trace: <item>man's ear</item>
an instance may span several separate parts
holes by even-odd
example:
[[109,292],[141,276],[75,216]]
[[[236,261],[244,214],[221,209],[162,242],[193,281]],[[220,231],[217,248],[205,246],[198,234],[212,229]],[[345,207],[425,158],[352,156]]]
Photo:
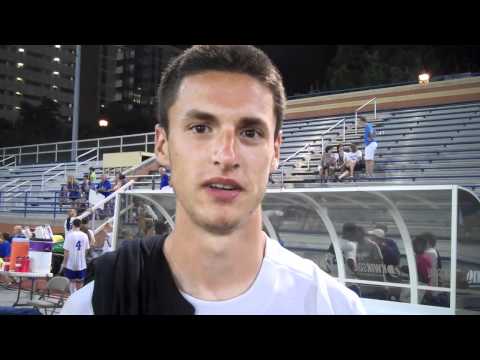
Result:
[[166,167],[170,168],[169,147],[167,135],[165,129],[157,124],[155,127],[155,145],[154,149],[157,160],[160,164]]
[[274,141],[274,156],[272,160],[270,171],[271,173],[277,170],[280,162],[280,149],[283,139],[282,140],[283,136],[281,129]]

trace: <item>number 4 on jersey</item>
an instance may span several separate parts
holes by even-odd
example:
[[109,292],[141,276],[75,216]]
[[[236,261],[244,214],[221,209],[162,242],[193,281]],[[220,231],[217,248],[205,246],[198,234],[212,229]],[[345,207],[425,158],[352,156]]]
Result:
[[75,246],[79,252],[81,249],[81,241],[77,241],[77,244],[76,242]]

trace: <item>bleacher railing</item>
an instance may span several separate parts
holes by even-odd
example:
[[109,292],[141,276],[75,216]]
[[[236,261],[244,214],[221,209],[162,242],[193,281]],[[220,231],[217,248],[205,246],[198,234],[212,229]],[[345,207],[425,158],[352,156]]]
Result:
[[[13,165],[14,169],[16,167],[17,163],[17,157],[14,155],[6,157],[5,157],[0,160],[0,164],[3,166],[0,166],[0,170],[7,169],[11,167]],[[12,159],[14,160],[7,164],[5,164],[5,162],[10,160]]]
[[[99,147],[92,149],[76,157],[75,172],[75,177],[78,178],[80,174],[79,175],[79,170],[83,165],[88,164],[93,161],[96,161],[96,165],[98,168],[99,162]],[[83,158],[87,155],[92,153],[96,152],[95,156],[92,157],[86,160],[80,161]]]
[[[143,151],[148,152],[149,147],[153,148],[155,132],[149,132],[147,133],[135,134],[129,135],[77,140],[76,143],[77,152],[96,150],[98,151],[98,160],[102,160],[103,150],[111,150],[120,152],[129,151]],[[45,161],[41,156],[48,157],[50,161],[56,162],[61,161],[63,162],[70,161],[74,142],[70,141],[64,141],[62,142],[48,143],[0,148],[0,155],[3,159],[9,156],[16,156],[17,165],[22,164],[26,159],[33,158],[33,163],[38,164],[40,160]]]
[[[343,118],[338,121],[324,132],[320,134],[321,146],[321,154],[323,157],[325,146],[325,137],[330,134],[332,131],[340,126],[343,126],[342,137],[343,143],[345,143],[346,135],[346,122],[347,118]],[[284,178],[285,174],[284,173],[285,165],[287,164],[300,153],[306,151],[310,151],[310,147],[313,146],[316,140],[307,143],[298,150],[293,154],[288,157],[280,163],[281,175],[281,183],[282,189],[284,186]],[[309,169],[309,163],[308,167]],[[309,162],[309,158],[308,161]]]
[[[42,178],[41,187],[42,190],[45,190],[45,185],[49,183],[48,182],[61,175],[64,175],[64,179],[66,182],[67,176],[67,172],[66,165],[65,163],[61,163],[49,169],[42,174]],[[51,176],[46,179],[45,178],[46,175],[52,171],[61,167],[63,166],[64,167],[63,171],[61,171],[56,174]]]
[[373,102],[374,104],[374,118],[376,121],[377,115],[376,117],[377,103],[377,99],[378,98],[374,97],[361,106],[355,110],[355,135],[357,135],[357,128],[358,112],[364,108],[368,105]]

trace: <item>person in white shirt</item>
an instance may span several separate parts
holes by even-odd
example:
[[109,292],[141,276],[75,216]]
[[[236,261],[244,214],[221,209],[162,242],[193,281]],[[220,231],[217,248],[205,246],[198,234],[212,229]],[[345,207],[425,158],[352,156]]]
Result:
[[345,176],[349,175],[350,180],[354,178],[354,171],[359,161],[362,160],[362,151],[358,149],[357,150],[357,145],[353,144],[350,147],[350,151],[346,151],[345,154],[345,166],[346,170],[337,178],[341,181]]
[[[262,230],[262,200],[266,191],[269,174],[277,169],[280,160],[281,130],[286,100],[282,79],[277,69],[262,51],[252,46],[240,45],[197,45],[187,50],[171,63],[163,75],[159,89],[158,114],[160,125],[156,127],[155,153],[159,164],[171,169],[171,184],[176,196],[175,229],[163,240],[154,240],[162,245],[146,260],[165,265],[172,278],[171,299],[151,301],[152,297],[166,295],[150,286],[166,286],[161,282],[142,280],[137,286],[143,291],[123,292],[126,297],[134,296],[133,301],[122,301],[122,288],[111,293],[111,285],[120,286],[126,282],[117,282],[118,272],[112,279],[113,283],[104,281],[101,273],[95,274],[94,280],[71,296],[62,310],[62,314],[164,314],[175,313],[179,303],[187,303],[189,307],[185,314],[366,314],[358,296],[309,260],[299,257],[268,237]],[[129,245],[123,245],[115,251],[99,258],[99,264],[107,264],[107,260],[125,252]],[[122,306],[99,305],[98,299],[105,303],[105,297],[114,298],[113,305],[122,302]],[[173,297],[178,300],[169,307],[162,307],[162,303],[168,303]],[[150,272],[160,278],[165,271],[163,267],[160,272]],[[105,296],[99,299],[95,294]]]
[[63,246],[64,250],[64,258],[60,272],[63,270],[64,276],[70,279],[70,291],[73,295],[77,288],[77,285],[81,285],[86,275],[87,264],[86,263],[86,252],[90,247],[88,236],[80,230],[81,222],[78,218],[72,221],[73,229],[67,233],[65,241]]

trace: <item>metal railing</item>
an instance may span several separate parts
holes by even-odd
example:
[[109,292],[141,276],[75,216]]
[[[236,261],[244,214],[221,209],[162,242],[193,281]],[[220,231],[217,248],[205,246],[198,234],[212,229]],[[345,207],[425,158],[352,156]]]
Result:
[[65,162],[69,161],[73,148],[77,147],[77,152],[98,150],[98,160],[101,160],[103,150],[110,149],[115,149],[119,152],[130,151],[143,151],[148,152],[148,147],[154,145],[154,132],[143,133],[128,135],[79,140],[74,142],[68,141],[8,147],[0,148],[0,156],[4,158],[8,156],[17,156],[17,164],[22,164],[22,161],[29,157],[34,157],[34,163],[39,163],[41,154],[51,156],[51,160],[58,162],[61,155],[65,157],[59,161]]
[[[67,172],[66,165],[65,163],[61,163],[49,169],[43,173],[42,174],[41,190],[45,190],[45,186],[47,183],[60,175],[64,175],[64,178],[66,181],[67,177]],[[62,167],[63,165],[64,169],[64,170],[46,179],[45,178],[46,175],[52,171],[58,168]]]
[[[12,199],[16,198],[29,192],[32,190],[32,185],[30,180],[26,180],[2,193],[1,200],[2,206],[5,210],[9,209],[8,205],[12,202]],[[29,187],[20,191],[16,190],[23,186],[25,186],[28,185]]]
[[[17,157],[16,155],[12,155],[5,158],[5,157],[0,160],[0,162],[2,165],[0,168],[0,170],[4,169],[8,169],[12,164],[14,168],[15,168],[17,164]],[[6,161],[12,159],[13,157],[13,161],[7,164],[5,164]]]
[[376,100],[378,99],[375,97],[374,97],[364,104],[355,110],[355,135],[357,135],[357,124],[358,112],[368,105],[372,102],[374,102],[374,118],[376,121],[377,115],[376,117],[377,104]]
[[[324,132],[320,134],[321,144],[321,154],[323,157],[325,146],[325,136],[329,134],[336,128],[343,123],[343,133],[342,135],[343,143],[345,143],[346,135],[346,122],[347,118],[344,118],[338,121]],[[307,143],[303,146],[293,154],[288,157],[280,163],[281,173],[281,181],[282,189],[284,186],[284,170],[285,166],[291,159],[296,157],[300,153],[304,151],[309,151],[310,147],[314,145],[317,140]],[[310,167],[308,162],[308,168]]]
[[[140,164],[129,169],[122,173],[127,177],[132,179],[113,193],[112,193],[103,200],[99,202],[92,207],[88,209],[77,218],[81,220],[91,215],[92,217],[92,223],[91,227],[96,231],[95,224],[96,210],[101,208],[114,199],[116,200],[119,192],[122,192],[126,189],[133,186],[136,182],[136,178],[147,175],[151,167],[155,168],[159,167],[155,157],[151,157]],[[102,224],[103,227],[106,223]],[[110,218],[107,222],[112,219]]]
[[13,179],[13,180],[6,183],[0,186],[0,190],[2,190],[2,189],[7,187],[8,186],[12,185],[21,179],[15,178],[17,179]]
[[[98,168],[99,162],[99,149],[98,147],[90,150],[76,157],[75,173],[75,177],[79,177],[79,168],[84,165],[89,163],[92,161],[96,160],[96,165]],[[91,153],[96,151],[96,155],[88,159],[81,162],[79,162],[81,158],[82,158]]]
[[340,120],[335,124],[331,126],[331,127],[321,134],[322,153],[321,153],[323,157],[325,147],[324,140],[325,136],[330,133],[330,132],[341,124],[343,124],[343,134],[342,139],[343,139],[342,143],[345,143],[346,133],[346,118],[344,118]]

